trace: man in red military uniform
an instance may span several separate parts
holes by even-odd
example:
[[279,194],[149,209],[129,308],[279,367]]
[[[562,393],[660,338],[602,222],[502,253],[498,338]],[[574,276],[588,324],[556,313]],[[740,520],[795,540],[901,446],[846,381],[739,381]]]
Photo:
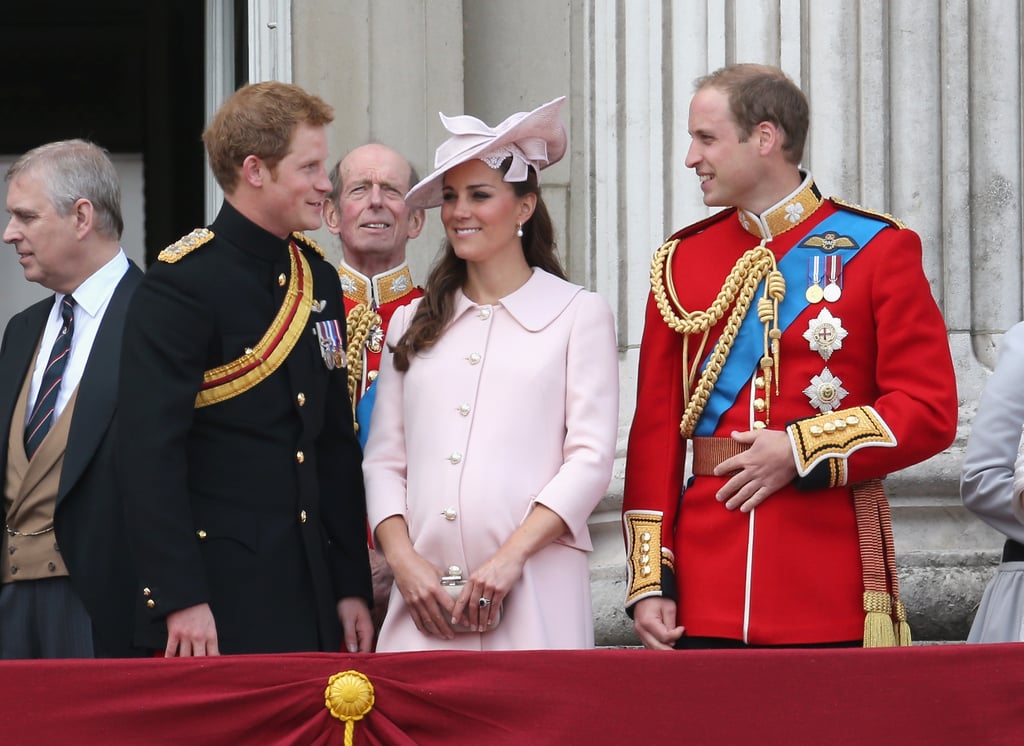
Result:
[[352,149],[331,171],[332,191],[325,202],[324,217],[329,230],[340,237],[344,259],[338,269],[344,293],[349,345],[350,394],[357,419],[360,443],[366,445],[373,399],[373,384],[377,375],[388,323],[395,310],[423,294],[414,283],[406,261],[406,243],[420,234],[425,220],[424,210],[410,210],[405,203],[405,194],[419,178],[408,160],[387,146],[372,143]]
[[[373,385],[378,373],[388,324],[396,309],[421,296],[423,291],[414,284],[406,259],[406,243],[420,235],[426,215],[422,209],[409,210],[404,196],[419,178],[411,163],[393,149],[378,143],[370,143],[351,150],[330,172],[332,190],[324,204],[324,216],[328,229],[341,239],[343,259],[338,269],[344,295],[348,343],[347,350],[350,396],[360,444],[366,446],[375,391]],[[378,628],[386,610],[393,576],[381,553],[373,549],[370,553],[374,592],[373,616]]]
[[[806,96],[777,68],[746,64],[727,67],[698,81],[689,112],[690,147],[686,163],[698,174],[706,205],[731,208],[676,233],[655,254],[639,364],[638,399],[628,447],[623,515],[628,565],[627,606],[641,641],[650,648],[910,643],[905,611],[899,599],[888,507],[879,479],[931,456],[952,443],[959,407],[945,326],[921,266],[921,239],[894,219],[822,197],[808,172],[799,169],[809,118]],[[683,483],[687,441],[692,444],[691,478]]]

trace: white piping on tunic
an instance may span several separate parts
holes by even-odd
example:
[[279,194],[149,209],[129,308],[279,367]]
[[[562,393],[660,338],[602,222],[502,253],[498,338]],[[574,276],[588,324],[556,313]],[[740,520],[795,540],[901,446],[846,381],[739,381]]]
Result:
[[748,538],[746,572],[744,600],[743,633],[743,640],[745,644],[749,644],[750,601],[752,582],[752,569],[754,532],[756,508],[751,510],[748,516]]

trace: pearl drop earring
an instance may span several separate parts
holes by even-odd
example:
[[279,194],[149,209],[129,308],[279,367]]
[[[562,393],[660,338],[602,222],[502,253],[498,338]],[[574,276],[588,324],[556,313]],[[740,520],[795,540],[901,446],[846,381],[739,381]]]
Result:
[[523,235],[522,225],[521,223],[517,223],[517,228],[516,233],[517,237],[522,237]]

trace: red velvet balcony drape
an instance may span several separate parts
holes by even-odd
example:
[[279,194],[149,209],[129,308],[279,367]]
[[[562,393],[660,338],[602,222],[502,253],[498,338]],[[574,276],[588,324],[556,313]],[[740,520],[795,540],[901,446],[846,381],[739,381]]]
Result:
[[372,710],[354,725],[354,743],[395,745],[510,744],[834,744],[1019,744],[1024,736],[1024,644],[971,646],[959,645],[880,650],[655,652],[639,650],[486,653],[320,654],[125,661],[14,661],[0,663],[0,743],[9,746],[45,744],[343,745],[346,727],[325,708],[324,691],[333,673],[358,670],[373,684],[375,700]]

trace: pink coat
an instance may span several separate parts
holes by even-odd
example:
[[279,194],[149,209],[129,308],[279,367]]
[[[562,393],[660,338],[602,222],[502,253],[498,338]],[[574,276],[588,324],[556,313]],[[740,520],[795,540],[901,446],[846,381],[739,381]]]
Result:
[[[450,642],[418,632],[397,589],[393,588],[377,650],[592,648],[593,626],[587,553],[592,547],[586,520],[608,487],[615,450],[618,404],[618,360],[613,318],[607,303],[599,296],[535,268],[530,281],[495,305],[476,305],[458,291],[453,319],[435,346],[416,356],[405,374],[394,371],[389,354],[382,364],[364,464],[369,519],[373,528],[392,515],[404,516],[416,551],[444,572],[453,564],[461,568],[464,576],[490,558],[539,502],[559,515],[570,531],[526,561],[521,579],[506,598],[500,627],[486,633],[460,633]],[[405,330],[419,301],[395,313],[387,336],[393,345]]]

